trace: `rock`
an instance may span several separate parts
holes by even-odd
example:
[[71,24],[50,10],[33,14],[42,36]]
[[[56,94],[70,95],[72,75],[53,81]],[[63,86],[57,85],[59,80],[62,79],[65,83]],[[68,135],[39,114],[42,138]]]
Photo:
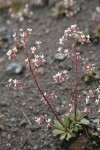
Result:
[[6,71],[7,73],[14,74],[18,74],[22,73],[23,69],[23,67],[19,64],[15,63],[11,63],[7,66]]
[[83,95],[87,95],[87,91],[82,91]]
[[77,89],[79,91],[83,90],[82,89],[82,86],[78,86]]
[[99,81],[100,77],[100,71],[96,71],[95,79],[98,79]]
[[34,0],[32,4],[33,6],[38,7],[43,7],[48,5],[49,0]]
[[47,29],[45,29],[45,33],[47,34],[51,32],[50,31],[47,27]]
[[35,145],[33,148],[33,150],[38,150],[39,149],[38,145]]
[[55,60],[63,61],[66,57],[64,54],[58,53],[56,54],[55,55]]
[[1,134],[3,138],[6,137],[7,137],[7,136],[6,132],[2,132],[2,134]]
[[99,133],[100,131],[100,119],[98,118],[94,119],[91,119],[91,120]]
[[4,130],[4,126],[2,125],[0,125],[0,131],[3,131]]
[[26,119],[23,119],[20,123],[20,127],[24,127],[28,124],[27,123]]
[[97,142],[95,141],[92,142],[93,145],[97,145]]
[[100,119],[96,118],[98,119],[93,119],[92,121],[97,124],[100,123]]
[[41,68],[38,68],[37,73],[43,75],[45,74],[45,71],[43,67],[39,67]]
[[1,40],[4,42],[8,42],[9,38],[8,36],[4,36],[6,37],[2,37]]
[[0,34],[6,32],[7,30],[7,28],[5,27],[0,27]]
[[100,132],[100,127],[97,127],[97,131]]
[[72,70],[72,67],[71,66],[67,66],[67,70],[70,71]]

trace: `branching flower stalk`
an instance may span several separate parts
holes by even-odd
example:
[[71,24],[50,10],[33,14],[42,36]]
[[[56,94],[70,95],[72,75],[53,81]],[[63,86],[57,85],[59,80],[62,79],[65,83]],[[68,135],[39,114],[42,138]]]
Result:
[[[77,111],[77,100],[78,96],[77,95],[78,79],[78,65],[79,53],[77,53],[76,44],[77,41],[80,40],[81,44],[89,43],[89,35],[84,35],[82,31],[79,31],[81,30],[77,27],[76,23],[75,25],[71,25],[71,27],[69,27],[66,31],[65,29],[64,34],[60,40],[59,40],[61,45],[63,46],[65,45],[67,47],[64,51],[61,47],[58,49],[60,53],[63,53],[67,58],[71,58],[70,59],[74,65],[75,78],[74,87],[73,105],[74,109],[74,121],[76,121]],[[70,47],[68,43],[70,42],[70,44],[71,42]]]
[[47,103],[49,107],[53,113],[56,118],[61,124],[65,129],[66,131],[66,127],[63,123],[62,120],[58,115],[55,109],[50,103],[48,99],[44,94],[42,91],[42,89],[40,87],[38,81],[37,83],[36,75],[34,73],[32,68],[30,56],[29,56],[27,47],[26,36],[24,36],[23,43],[23,45],[25,50],[25,54],[28,60],[29,68],[29,70],[36,85],[39,92],[43,98]]

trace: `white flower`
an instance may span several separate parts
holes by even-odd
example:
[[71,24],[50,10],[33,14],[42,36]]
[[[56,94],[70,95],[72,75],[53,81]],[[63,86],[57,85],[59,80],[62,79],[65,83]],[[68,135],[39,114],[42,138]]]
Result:
[[32,31],[32,29],[28,28],[27,28],[27,30],[29,33],[30,35]]
[[36,50],[36,47],[31,47],[32,53],[34,54]]
[[63,36],[63,37],[59,39],[59,44],[64,45],[64,44],[67,39]]
[[71,28],[76,28],[77,27],[76,23],[75,25],[71,25]]
[[10,60],[12,57],[16,57],[15,53],[18,51],[16,47],[15,47],[11,50],[10,50],[6,53],[9,57]]
[[15,79],[14,81],[13,79],[13,83],[16,84],[18,83],[18,80]]
[[89,97],[87,97],[86,100],[86,104],[89,104]]
[[8,81],[8,82],[12,82],[12,78],[11,77]]
[[68,49],[66,49],[65,48],[64,53],[67,58],[70,58],[70,54]]
[[35,117],[35,121],[39,124],[43,123],[44,121],[44,116],[39,116],[41,117]]
[[12,52],[16,53],[17,52],[18,52],[17,48],[15,46],[12,50]]
[[23,38],[26,37],[27,33],[25,32],[24,32],[21,34],[19,35]]
[[47,118],[49,119],[46,119],[47,125],[47,127],[50,127],[51,119]]
[[20,29],[20,31],[23,31],[23,29]]
[[62,48],[60,46],[57,51],[60,52],[61,52]]
[[16,37],[16,33],[15,32],[12,36],[15,38]]
[[98,99],[95,100],[96,105],[98,105],[100,100]]
[[100,113],[100,109],[99,108],[98,113]]
[[64,81],[64,77],[61,75],[63,74],[58,72],[57,74],[53,76],[54,81],[57,83],[57,82],[61,82]]
[[12,50],[10,50],[6,53],[9,57],[10,60],[11,58]]
[[28,62],[28,58],[24,60],[26,61],[24,62]]
[[27,28],[27,31],[31,32],[32,30],[33,29]]
[[34,42],[38,45],[40,45],[42,43],[39,41]]

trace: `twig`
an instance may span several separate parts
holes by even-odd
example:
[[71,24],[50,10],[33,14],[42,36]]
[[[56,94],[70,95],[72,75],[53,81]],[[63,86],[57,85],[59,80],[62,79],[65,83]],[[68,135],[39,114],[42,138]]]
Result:
[[21,110],[23,114],[28,122],[30,126],[32,125],[30,121],[23,110]]

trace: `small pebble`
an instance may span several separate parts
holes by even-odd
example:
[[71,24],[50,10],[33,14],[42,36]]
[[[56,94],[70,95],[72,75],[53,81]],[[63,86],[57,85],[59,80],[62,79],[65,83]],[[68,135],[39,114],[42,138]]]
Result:
[[34,0],[33,2],[33,6],[39,7],[43,7],[48,5],[49,0]]
[[92,121],[97,124],[98,123],[100,122],[100,119],[96,118],[98,119],[93,119]]
[[35,145],[33,148],[33,150],[38,150],[39,146],[38,148],[38,145]]
[[66,56],[60,53],[56,53],[58,54],[55,54],[55,60],[63,61],[66,57]]
[[6,71],[7,72],[11,74],[19,74],[23,71],[23,67],[19,64],[15,63],[11,63],[7,66]]
[[27,123],[26,119],[23,119],[20,123],[20,127],[24,127],[28,124]]

